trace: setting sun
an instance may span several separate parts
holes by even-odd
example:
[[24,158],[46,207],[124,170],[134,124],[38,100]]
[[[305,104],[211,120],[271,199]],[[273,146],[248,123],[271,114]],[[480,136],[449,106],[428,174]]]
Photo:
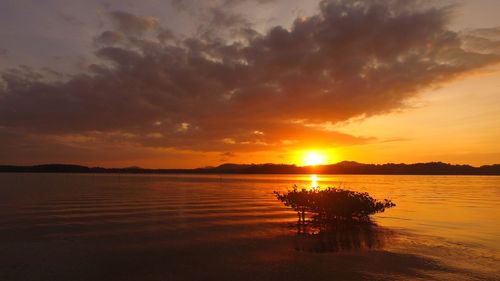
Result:
[[324,156],[316,152],[309,152],[304,156],[303,160],[303,164],[307,166],[311,166],[324,164]]

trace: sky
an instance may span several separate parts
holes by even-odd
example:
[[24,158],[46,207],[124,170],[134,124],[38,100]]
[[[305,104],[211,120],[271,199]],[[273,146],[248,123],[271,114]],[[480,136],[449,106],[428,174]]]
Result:
[[148,0],[141,1],[82,0],[5,0],[0,3],[0,164],[28,165],[46,163],[68,163],[108,167],[184,168],[214,166],[223,163],[286,163],[304,165],[313,153],[322,164],[348,160],[369,163],[407,163],[441,161],[450,163],[480,165],[500,163],[500,48],[500,2],[495,0],[455,1],[395,0],[349,1],[245,0]]

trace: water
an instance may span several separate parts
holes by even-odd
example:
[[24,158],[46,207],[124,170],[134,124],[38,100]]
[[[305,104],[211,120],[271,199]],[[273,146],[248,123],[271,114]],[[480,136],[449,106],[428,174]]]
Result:
[[[94,175],[48,174],[0,174],[0,280],[301,280],[500,280],[500,177],[462,176],[446,176],[304,175]],[[374,217],[375,226],[347,230],[341,233],[328,234],[303,231],[295,226],[296,214],[283,206],[273,197],[272,190],[284,191],[296,183],[305,186],[336,186],[369,193],[376,198],[393,200],[398,206]]]

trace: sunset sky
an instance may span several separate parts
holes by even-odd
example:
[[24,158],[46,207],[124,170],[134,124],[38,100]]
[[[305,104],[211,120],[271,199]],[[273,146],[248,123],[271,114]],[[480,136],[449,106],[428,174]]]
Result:
[[7,0],[0,3],[0,164],[70,163],[109,167],[141,166],[150,168],[199,167],[226,163],[282,163],[307,164],[307,159],[328,163],[350,160],[367,163],[438,161],[478,165],[500,163],[500,0],[451,1],[341,1],[245,0],[146,0],[142,1],[82,0]]

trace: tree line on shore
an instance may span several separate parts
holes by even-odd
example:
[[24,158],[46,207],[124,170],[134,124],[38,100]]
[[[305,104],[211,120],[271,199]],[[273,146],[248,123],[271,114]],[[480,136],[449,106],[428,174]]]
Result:
[[500,164],[486,165],[476,167],[469,165],[457,165],[440,162],[419,163],[411,164],[396,164],[392,163],[382,164],[366,164],[349,161],[344,161],[335,164],[312,166],[299,166],[287,164],[224,164],[214,167],[209,167],[190,169],[147,169],[138,167],[116,168],[90,167],[80,165],[62,164],[50,164],[27,166],[0,165],[0,172],[65,173],[121,173],[162,174],[177,173],[206,174],[387,174],[416,175],[500,175]]

